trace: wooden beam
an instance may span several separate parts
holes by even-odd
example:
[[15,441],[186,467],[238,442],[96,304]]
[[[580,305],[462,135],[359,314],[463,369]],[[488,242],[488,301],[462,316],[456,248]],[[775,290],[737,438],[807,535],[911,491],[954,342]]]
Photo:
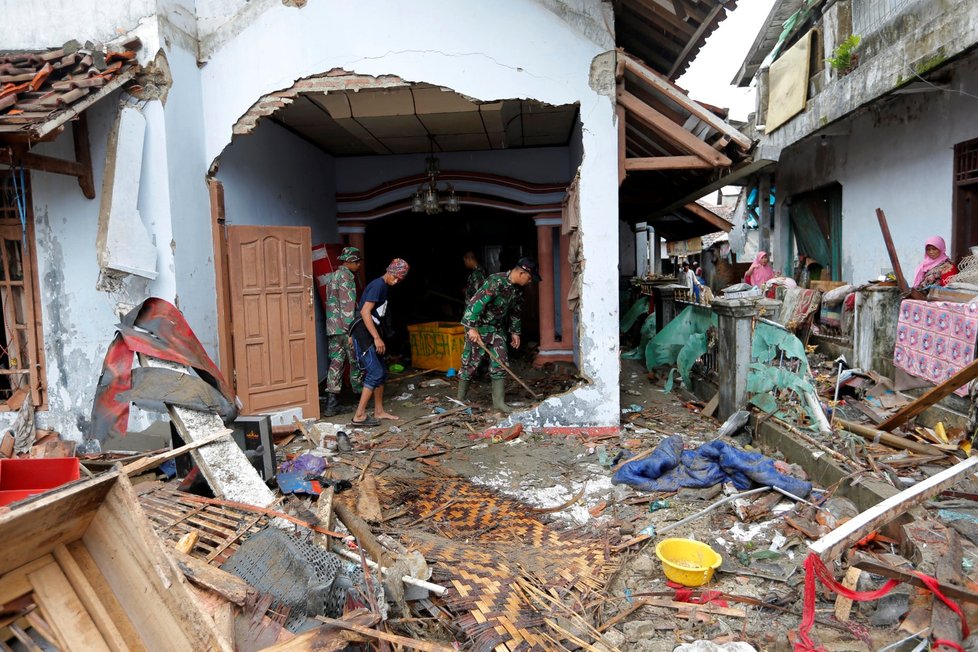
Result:
[[423,641],[409,638],[366,627],[352,622],[320,616],[314,617],[328,628],[337,628],[358,633],[369,638],[394,643],[401,646],[425,652],[452,652],[454,648],[438,643]]
[[932,445],[916,441],[876,429],[876,428],[840,419],[835,421],[847,431],[857,434],[870,441],[877,441],[892,448],[904,450],[909,450],[922,455],[933,456],[943,456],[947,453]]
[[[927,588],[923,581],[911,572],[894,567],[875,560],[860,559],[853,563],[853,567],[884,577],[897,580],[923,588]],[[938,588],[949,598],[978,605],[978,594],[963,589],[949,584],[938,582]]]
[[616,105],[615,109],[616,113],[618,144],[618,167],[619,187],[623,184],[626,177],[628,168],[627,161],[626,113],[624,107]]
[[835,559],[870,533],[911,509],[957,483],[967,474],[974,474],[978,466],[978,457],[971,457],[907,489],[890,497],[846,522],[809,546],[810,550],[826,561]]
[[704,36],[709,28],[714,25],[717,21],[719,13],[724,9],[724,5],[718,2],[710,11],[690,38],[673,65],[668,75],[670,79],[674,78],[678,72],[684,68],[685,59],[689,56],[693,49],[699,47],[699,42]]
[[28,152],[18,155],[8,148],[0,151],[0,163],[11,167],[22,166],[28,169],[55,174],[59,174],[78,177],[80,178],[89,173],[81,163]]
[[729,158],[692,134],[654,109],[643,103],[636,97],[626,91],[618,93],[618,102],[635,117],[682,150],[695,155],[716,167],[728,167],[733,164]]
[[692,202],[682,207],[686,210],[694,214],[701,219],[710,223],[717,227],[718,229],[728,233],[732,230],[732,224],[696,202]]
[[93,200],[96,196],[91,159],[91,153],[86,113],[82,113],[74,124],[72,129],[75,159],[82,167],[84,173],[78,176],[78,183],[85,197]]
[[53,551],[54,557],[75,593],[93,621],[108,647],[114,652],[128,652],[129,646],[116,626],[110,614],[103,604],[99,595],[88,580],[83,570],[75,560],[64,544],[58,544]]
[[885,214],[881,208],[877,208],[876,213],[884,241],[893,269],[899,289],[903,295],[909,294],[911,290],[902,271],[902,269],[888,226]]
[[942,383],[936,386],[911,403],[902,408],[878,426],[878,430],[890,431],[904,424],[955,391],[978,377],[978,360],[975,360]]
[[643,80],[694,115],[708,124],[716,130],[726,135],[741,149],[745,151],[752,147],[753,141],[745,135],[734,128],[719,117],[692,99],[666,78],[654,70],[627,54],[623,52],[626,70]]
[[681,19],[673,13],[661,6],[653,0],[632,0],[624,4],[627,8],[663,29],[669,34],[692,38],[696,33],[696,28]]
[[713,169],[713,165],[696,156],[663,156],[659,157],[626,158],[624,162],[624,169],[627,171],[640,171],[696,169]]

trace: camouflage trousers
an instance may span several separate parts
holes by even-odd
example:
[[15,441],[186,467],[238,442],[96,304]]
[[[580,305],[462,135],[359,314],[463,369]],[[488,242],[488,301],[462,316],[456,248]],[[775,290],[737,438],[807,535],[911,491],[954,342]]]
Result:
[[355,358],[349,338],[345,333],[338,335],[329,335],[327,339],[328,343],[327,347],[329,364],[326,383],[328,393],[340,393],[342,388],[344,367],[349,361],[351,371],[350,375],[351,385],[354,393],[359,394],[363,389],[362,372]]
[[[488,357],[485,351],[480,347],[466,338],[462,355],[459,376],[464,380],[470,380],[475,376],[483,358]],[[507,337],[505,333],[490,332],[481,334],[482,339],[487,348],[492,351],[499,360],[508,365],[508,348]],[[501,379],[506,377],[506,373],[496,360],[490,357],[489,364],[489,374],[492,379]]]

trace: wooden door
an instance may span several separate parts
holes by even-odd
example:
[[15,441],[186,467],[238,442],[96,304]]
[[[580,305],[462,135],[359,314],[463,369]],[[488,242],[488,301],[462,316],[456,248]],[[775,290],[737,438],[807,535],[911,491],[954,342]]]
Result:
[[306,227],[228,226],[228,266],[233,343],[234,374],[236,390],[244,405],[243,414],[253,414],[301,406],[304,418],[319,418],[316,341],[312,283],[311,230]]

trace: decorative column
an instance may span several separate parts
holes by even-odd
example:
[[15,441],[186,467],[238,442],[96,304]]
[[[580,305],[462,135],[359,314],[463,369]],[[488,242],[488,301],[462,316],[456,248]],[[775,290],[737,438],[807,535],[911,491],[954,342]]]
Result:
[[356,247],[360,250],[363,261],[357,275],[361,287],[366,286],[366,260],[365,237],[366,225],[362,222],[350,222],[352,223],[342,224],[337,228],[342,241],[346,246]]
[[747,397],[746,385],[751,359],[752,335],[752,321],[757,312],[757,300],[745,299],[729,299],[719,298],[714,300],[711,307],[718,316],[718,350],[719,397],[717,418],[724,420],[745,405]]
[[537,231],[537,257],[542,280],[538,284],[540,350],[555,348],[556,340],[556,329],[554,291],[555,285],[553,257],[553,236],[554,230],[553,219],[545,218],[535,220]]
[[634,227],[636,268],[636,276],[642,278],[652,271],[649,262],[651,258],[649,247],[649,236],[646,223],[640,222]]
[[570,356],[569,360],[573,360],[574,340],[574,316],[567,301],[570,291],[572,279],[572,273],[569,258],[570,235],[560,234],[559,245],[559,253],[560,257],[559,266],[560,273],[558,301],[561,312],[561,344],[563,349],[568,352]]
[[[540,341],[538,354],[534,362],[534,366],[541,366],[547,362],[562,361],[573,361],[572,343],[566,340],[561,341],[564,330],[571,334],[573,329],[566,324],[570,319],[566,308],[566,297],[565,282],[569,286],[569,272],[565,271],[565,264],[555,260],[554,241],[559,235],[561,218],[539,216],[534,219],[537,229],[537,257],[542,280],[538,285]],[[565,251],[564,237],[560,237],[559,253]],[[557,305],[561,306],[559,326],[557,316]],[[562,254],[565,260],[567,254]]]

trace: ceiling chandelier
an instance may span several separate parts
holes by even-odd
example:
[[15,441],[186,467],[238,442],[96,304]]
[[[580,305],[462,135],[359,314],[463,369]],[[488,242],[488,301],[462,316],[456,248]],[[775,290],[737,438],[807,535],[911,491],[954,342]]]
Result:
[[459,200],[452,185],[447,183],[444,191],[438,190],[439,161],[434,155],[434,135],[428,135],[431,141],[430,156],[426,158],[426,172],[427,180],[420,185],[414,194],[412,199],[411,212],[416,213],[437,214],[443,211],[454,213],[460,210]]

